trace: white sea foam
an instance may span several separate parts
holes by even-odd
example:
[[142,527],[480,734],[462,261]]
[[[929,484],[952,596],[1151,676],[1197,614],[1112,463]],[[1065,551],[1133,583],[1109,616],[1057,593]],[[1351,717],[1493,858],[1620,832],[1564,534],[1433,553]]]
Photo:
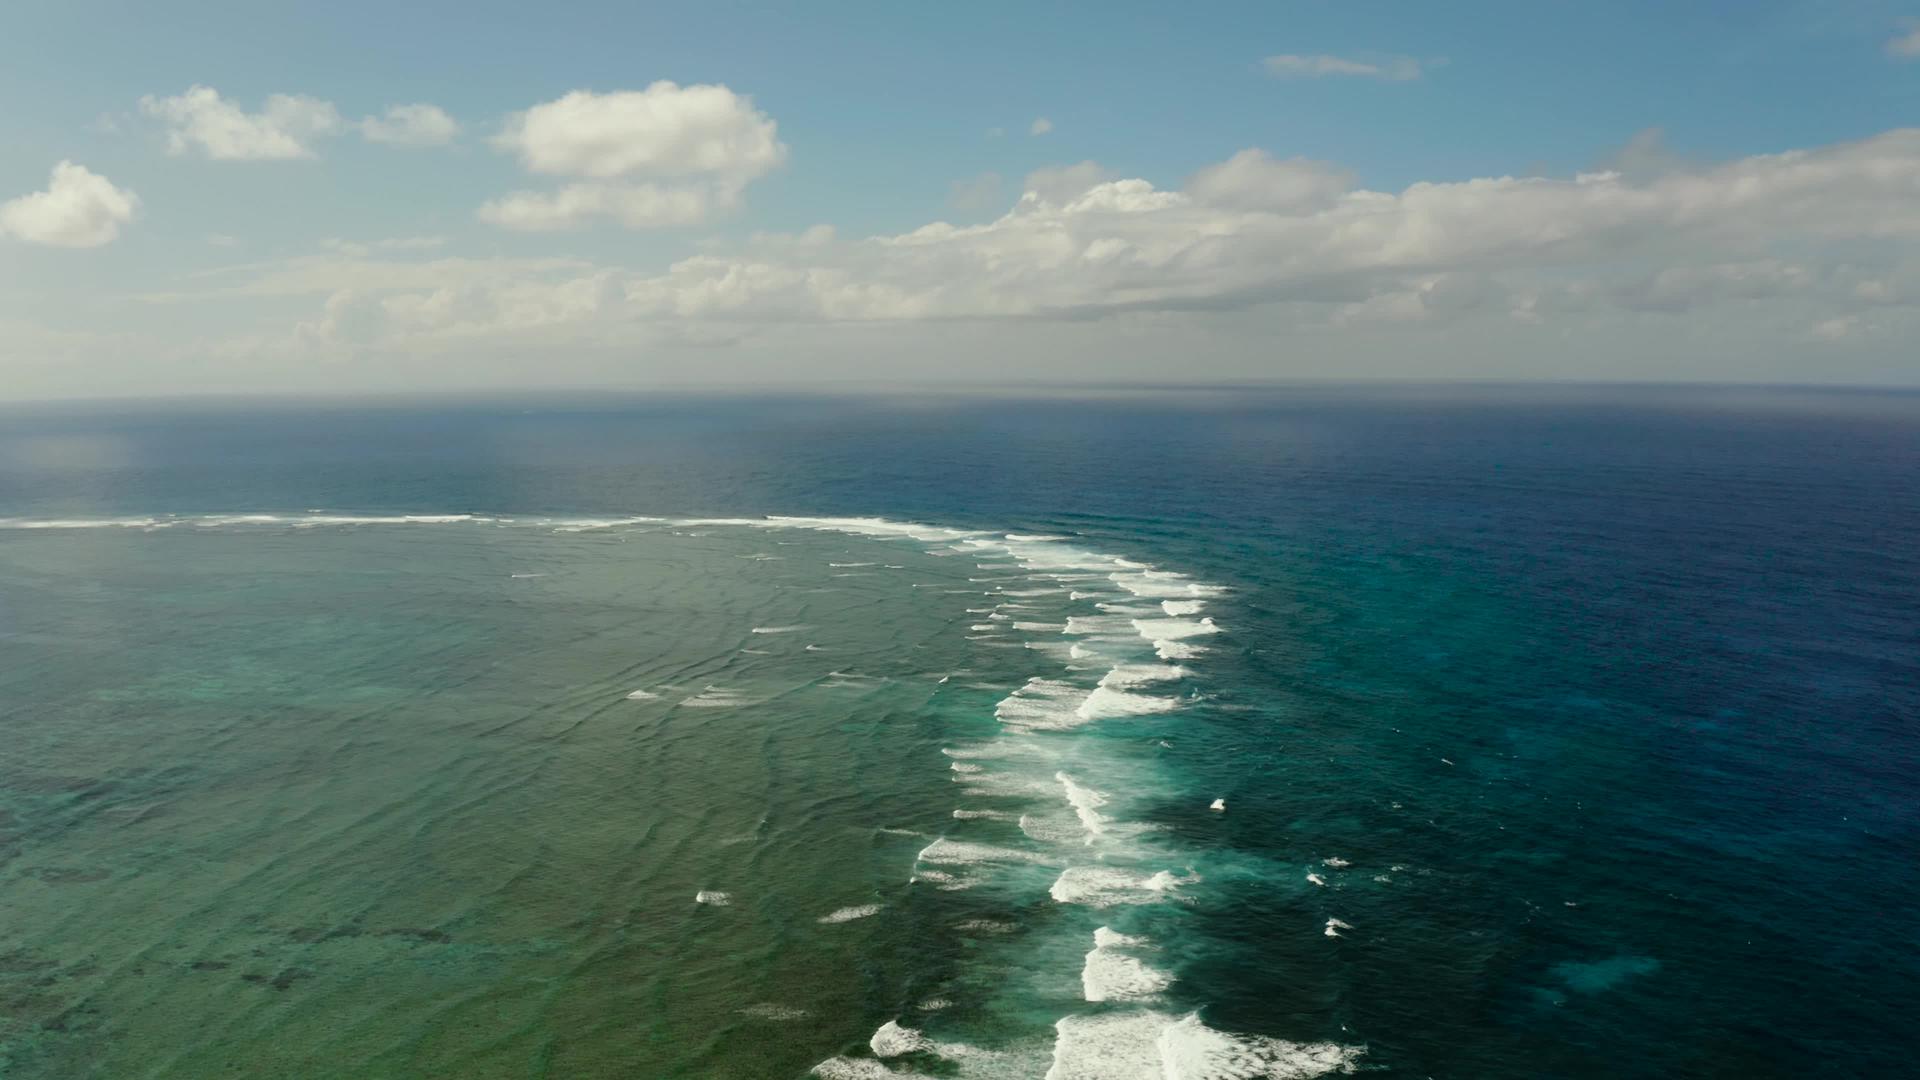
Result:
[[1108,794],[1077,784],[1066,772],[1055,773],[1055,778],[1063,785],[1067,798],[1087,835],[1086,842],[1090,843],[1105,831],[1107,818],[1098,812],[1098,808],[1107,804],[1109,800]]
[[1039,861],[1039,857],[1034,853],[998,846],[940,838],[918,853],[917,862],[939,865],[973,865],[983,863],[1029,863]]
[[661,696],[657,693],[645,690],[635,690],[630,692],[626,695],[626,699],[631,700],[652,700],[657,699]]
[[1190,674],[1188,670],[1178,665],[1162,664],[1128,664],[1115,667],[1101,679],[1100,686],[1124,690],[1151,684],[1178,680],[1186,677]]
[[1353,1073],[1365,1050],[1327,1042],[1304,1044],[1266,1037],[1228,1034],[1208,1027],[1193,1013],[1164,1027],[1157,1042],[1165,1080],[1302,1080],[1331,1073]]
[[816,920],[820,924],[839,924],[872,916],[882,911],[882,904],[868,904],[840,908]]
[[1195,658],[1205,651],[1204,647],[1186,642],[1163,639],[1152,641],[1156,653],[1162,660],[1182,660]]
[[1075,711],[1075,715],[1084,720],[1094,720],[1113,717],[1150,714],[1171,711],[1181,704],[1178,699],[1136,694],[1102,685],[1087,694]]
[[1162,602],[1161,606],[1167,615],[1175,617],[1196,614],[1204,609],[1204,603],[1196,600],[1167,600]]
[[[451,524],[471,522],[490,522],[501,520],[467,514],[358,516],[346,515],[316,514],[297,518],[275,518],[271,515],[244,515],[228,519],[225,523],[261,522],[272,520],[308,527],[347,525],[433,524]],[[216,519],[209,519],[209,523],[216,523]]]
[[1048,891],[1056,902],[1101,908],[1118,905],[1155,903],[1174,895],[1178,887],[1198,882],[1198,875],[1179,877],[1166,870],[1149,875],[1103,865],[1083,865],[1066,868]]
[[68,530],[118,528],[132,528],[149,529],[170,527],[176,522],[150,517],[127,518],[47,519],[0,518],[0,529],[15,530]]
[[1078,715],[1076,711],[1089,692],[1070,683],[1036,677],[996,705],[995,716],[1003,723],[1022,728],[1043,730],[1074,728],[1085,722],[1086,718]]
[[1198,620],[1170,618],[1166,619],[1135,619],[1132,625],[1141,636],[1151,641],[1178,640],[1219,633],[1220,629],[1211,618],[1203,618]]
[[707,708],[727,708],[750,704],[741,691],[707,685],[700,693],[679,702],[682,707]]
[[909,1053],[931,1050],[935,1045],[918,1030],[903,1027],[896,1021],[888,1021],[878,1029],[869,1041],[870,1050],[880,1058],[894,1057]]
[[732,898],[730,893],[722,891],[702,890],[696,892],[695,903],[711,906],[730,906]]
[[1158,995],[1171,985],[1172,977],[1121,950],[1141,948],[1147,945],[1146,939],[1117,933],[1106,927],[1101,927],[1094,933],[1095,947],[1085,955],[1082,974],[1083,996],[1088,1001],[1140,1000]]
[[1019,829],[1029,838],[1037,842],[1054,845],[1089,842],[1084,829],[1063,815],[1021,814],[1018,820]]
[[1338,931],[1352,929],[1351,925],[1337,918],[1328,918],[1324,928],[1325,937],[1338,937],[1342,936]]
[[1053,1062],[1044,1080],[1166,1080],[1158,1044],[1162,1032],[1172,1021],[1171,1017],[1161,1013],[1142,1011],[1065,1017],[1057,1022]]
[[812,1074],[825,1080],[885,1080],[889,1078],[912,1075],[892,1069],[878,1060],[861,1058],[835,1057],[822,1062],[814,1067]]
[[793,625],[753,627],[750,632],[756,634],[778,634],[794,632],[811,628],[805,624],[797,624]]
[[1352,1073],[1364,1051],[1331,1043],[1298,1043],[1258,1036],[1230,1034],[1207,1027],[1194,1013],[1181,1018],[1152,1009],[1067,1017],[1057,1022],[1054,1058],[1045,1080],[1302,1080],[1335,1072]]
[[1063,630],[1066,634],[1095,636],[1130,636],[1137,631],[1133,620],[1125,615],[1103,615],[1101,616],[1070,616]]

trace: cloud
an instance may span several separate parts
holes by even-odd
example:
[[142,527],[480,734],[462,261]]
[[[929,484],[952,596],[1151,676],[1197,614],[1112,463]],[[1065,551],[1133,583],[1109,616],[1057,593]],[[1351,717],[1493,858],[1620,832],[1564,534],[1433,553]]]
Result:
[[1887,53],[1895,58],[1904,59],[1920,58],[1920,20],[1904,20],[1903,25],[1903,32],[1890,39],[1885,46]]
[[1053,131],[1054,125],[1048,118],[1043,116],[1035,119],[1030,125],[1029,134],[1036,137],[1046,135]]
[[346,125],[335,107],[329,102],[301,95],[273,94],[259,113],[248,113],[210,87],[195,85],[182,94],[168,98],[142,97],[140,111],[167,124],[168,152],[177,156],[196,150],[213,160],[286,160],[315,157],[311,144],[316,138],[340,133]]
[[529,172],[607,180],[637,176],[718,176],[750,181],[783,163],[787,148],[777,140],[776,123],[753,106],[752,100],[721,85],[679,85],[663,79],[642,90],[600,94],[579,90],[511,117],[494,145],[517,155]]
[[604,217],[633,229],[696,225],[706,220],[714,210],[736,206],[736,192],[725,186],[594,183],[569,184],[552,193],[520,191],[484,204],[477,213],[482,221],[522,231],[553,231],[579,228]]
[[1202,169],[1187,181],[1185,190],[1201,203],[1233,209],[1281,211],[1315,209],[1330,205],[1354,186],[1351,174],[1325,163],[1299,158],[1276,160],[1262,150],[1253,148],[1241,151],[1225,162]]
[[459,125],[443,110],[431,104],[417,103],[392,106],[380,117],[369,116],[361,120],[359,125],[364,137],[370,141],[406,147],[424,147],[445,145],[453,141],[459,132]]
[[1041,202],[1058,204],[1068,202],[1096,186],[1116,178],[1112,172],[1094,161],[1088,160],[1072,165],[1044,167],[1029,173],[1023,181],[1021,192]]
[[1759,156],[1636,184],[1613,172],[1562,179],[1505,177],[1415,184],[1397,193],[1347,189],[1343,174],[1326,166],[1245,153],[1197,173],[1185,191],[1160,190],[1143,179],[1111,179],[1093,162],[1036,173],[1016,207],[991,223],[962,227],[938,222],[901,234],[835,245],[803,256],[755,252],[684,259],[663,275],[635,279],[630,296],[642,309],[698,317],[846,320],[1051,318],[1081,319],[1125,312],[1227,310],[1279,303],[1350,304],[1385,294],[1420,293],[1422,308],[1495,274],[1533,293],[1585,279],[1601,282],[1640,265],[1666,270],[1638,291],[1595,289],[1590,295],[1616,306],[1668,311],[1804,290],[1813,276],[1783,254],[1843,262],[1857,244],[1920,239],[1920,131],[1904,129],[1856,143]]
[[319,244],[323,249],[353,256],[365,256],[377,251],[420,251],[438,249],[446,244],[446,238],[441,236],[403,236],[386,238],[368,242],[354,242],[335,237],[323,239]]
[[[1920,239],[1920,130],[1895,130],[1870,139],[1674,170],[1643,180],[1608,171],[1571,178],[1495,177],[1414,184],[1396,192],[1364,190],[1334,166],[1247,150],[1197,172],[1179,189],[1115,175],[1092,161],[1035,172],[1009,210],[979,225],[932,222],[906,232],[849,238],[822,226],[796,235],[763,235],[654,268],[607,266],[576,260],[416,259],[379,254],[301,259],[220,287],[218,296],[308,296],[316,305],[301,342],[395,350],[576,344],[631,348],[638,342],[745,341],[778,327],[769,339],[813,342],[825,355],[860,342],[902,344],[914,327],[937,320],[1036,362],[1058,359],[1048,344],[1078,333],[1103,357],[1131,336],[1166,327],[1159,347],[1207,350],[1250,373],[1260,343],[1309,337],[1340,357],[1338,342],[1445,326],[1432,345],[1464,355],[1505,333],[1539,362],[1563,365],[1576,347],[1594,372],[1648,374],[1680,334],[1690,357],[1717,339],[1744,343],[1727,363],[1757,365],[1762,344],[1808,340],[1809,327],[1836,320],[1835,349],[1880,349],[1920,322],[1920,259],[1906,255]],[[899,335],[829,336],[844,324],[897,324]],[[1244,335],[1217,347],[1208,343],[1224,326]],[[1403,338],[1383,355],[1415,357]],[[1851,332],[1872,311],[1876,333]],[[1417,372],[1422,361],[1408,358],[1392,371]],[[1768,375],[1792,373],[1776,358]]]
[[641,91],[575,92],[512,116],[492,144],[517,156],[528,172],[576,179],[552,193],[518,192],[481,207],[481,219],[514,229],[571,229],[604,217],[634,228],[696,224],[717,210],[734,207],[744,186],[784,163],[788,148],[777,139],[777,124],[745,97],[722,85],[681,85],[661,80]]
[[954,181],[951,185],[947,203],[953,208],[965,211],[976,211],[996,206],[1001,200],[1002,179],[998,173],[989,171],[967,179]]
[[115,240],[122,225],[132,222],[140,201],[132,191],[117,187],[105,178],[69,161],[62,161],[53,168],[47,190],[28,194],[0,203],[0,235],[8,235],[30,243],[60,247],[83,248],[103,246]]
[[1617,172],[1630,180],[1648,180],[1698,167],[1697,163],[1675,152],[1668,146],[1663,129],[1654,127],[1641,130],[1632,136],[1625,144],[1604,157],[1593,171]]
[[1323,54],[1308,55],[1282,54],[1264,58],[1263,65],[1270,75],[1282,78],[1314,78],[1336,76],[1369,78],[1387,81],[1410,81],[1420,78],[1428,65],[1411,56],[1373,56],[1362,58],[1348,58]]
[[1825,341],[1839,341],[1849,336],[1855,329],[1858,324],[1858,316],[1843,316],[1821,321],[1811,327],[1809,333],[1815,339]]

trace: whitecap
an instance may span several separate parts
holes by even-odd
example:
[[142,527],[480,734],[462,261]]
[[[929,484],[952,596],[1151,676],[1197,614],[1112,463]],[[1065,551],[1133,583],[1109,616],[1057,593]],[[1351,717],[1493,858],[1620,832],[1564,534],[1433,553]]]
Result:
[[730,893],[722,891],[702,890],[696,892],[695,903],[711,906],[730,906],[732,898]]
[[1166,870],[1147,875],[1108,866],[1086,865],[1070,867],[1063,871],[1049,889],[1049,894],[1056,902],[1084,905],[1099,908],[1118,905],[1155,903],[1173,895],[1178,887],[1198,881],[1197,874],[1179,878]]
[[882,904],[867,904],[840,908],[815,920],[822,924],[839,924],[872,916],[882,911]]
[[1063,786],[1068,800],[1087,835],[1086,842],[1090,843],[1104,831],[1108,819],[1098,812],[1098,808],[1107,804],[1109,800],[1108,794],[1077,784],[1066,772],[1056,772],[1055,777]]
[[937,865],[968,865],[997,862],[1017,862],[1028,863],[1038,861],[1038,856],[1032,853],[1004,847],[940,838],[925,848],[917,855],[917,861]]
[[1141,636],[1151,641],[1174,641],[1221,632],[1219,628],[1209,616],[1198,620],[1172,618],[1162,619],[1133,619],[1133,626]]
[[869,1040],[869,1047],[875,1055],[882,1058],[894,1057],[909,1053],[920,1052],[933,1049],[934,1043],[917,1030],[903,1027],[894,1020],[890,1020],[881,1026]]
[[1091,1002],[1145,999],[1158,995],[1172,984],[1171,976],[1120,950],[1145,947],[1146,939],[1117,933],[1106,927],[1101,927],[1094,933],[1095,947],[1085,954],[1082,975],[1083,997]]
[[1365,1049],[1328,1042],[1298,1043],[1269,1037],[1230,1034],[1207,1027],[1194,1013],[1164,1028],[1157,1043],[1165,1080],[1302,1080],[1331,1073],[1353,1073]]

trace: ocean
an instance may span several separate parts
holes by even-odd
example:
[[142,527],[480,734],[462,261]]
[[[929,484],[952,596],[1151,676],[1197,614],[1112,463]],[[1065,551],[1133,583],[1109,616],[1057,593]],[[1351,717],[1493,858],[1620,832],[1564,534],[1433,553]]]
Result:
[[1886,1077],[1913,1074],[1920,1034],[1920,395],[1803,389],[1308,385],[1021,396],[968,394],[6,406],[0,424],[0,1076],[134,1078],[1172,1078]]

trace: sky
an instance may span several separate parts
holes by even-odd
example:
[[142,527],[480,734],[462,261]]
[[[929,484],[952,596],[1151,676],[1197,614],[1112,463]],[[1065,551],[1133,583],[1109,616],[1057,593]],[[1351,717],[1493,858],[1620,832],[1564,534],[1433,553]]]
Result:
[[1920,0],[1624,2],[1080,4],[454,3],[110,3],[13,0],[0,33],[0,400],[155,396],[932,384],[1231,383],[1281,379],[1526,379],[1920,386]]

